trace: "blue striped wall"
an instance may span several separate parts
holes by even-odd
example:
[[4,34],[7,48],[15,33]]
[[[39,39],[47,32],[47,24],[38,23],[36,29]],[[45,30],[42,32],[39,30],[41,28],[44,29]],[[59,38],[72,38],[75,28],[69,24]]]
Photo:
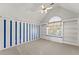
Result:
[[[18,45],[18,43],[20,44],[22,44],[22,41],[24,43],[26,42],[26,43],[40,38],[40,26],[36,24],[32,24],[30,23],[30,24],[24,22],[22,23],[22,21],[21,22],[15,21],[13,22],[13,20],[11,20],[9,21],[10,24],[9,24],[10,27],[9,28],[10,29],[9,32],[10,32],[9,38],[10,38],[9,46],[11,47],[15,45]],[[7,35],[6,33],[8,28],[7,27],[6,25],[7,25],[7,21],[8,19],[5,19],[3,20],[3,29],[4,29],[4,33],[3,33],[4,35],[3,35],[4,39],[3,39],[3,46],[4,48],[7,48],[7,43],[6,42],[9,41],[6,39]],[[19,28],[19,31],[18,31],[18,28]],[[18,36],[19,36],[19,39],[18,39]],[[14,26],[12,24],[14,24]],[[14,37],[14,40],[13,37]],[[20,26],[18,27],[18,26]],[[13,29],[15,29],[13,30]],[[22,30],[22,29],[24,29]],[[15,31],[13,32],[13,31]],[[15,33],[13,34],[13,33]],[[15,35],[13,36],[13,35]],[[13,42],[13,41],[15,41]],[[18,42],[18,41],[20,41]],[[14,43],[14,45],[13,44]],[[1,28],[1,27],[0,27]],[[19,32],[19,33],[18,33]],[[1,44],[0,44],[1,45]]]
[[28,23],[26,23],[26,40],[28,43]]
[[19,23],[20,27],[20,45],[21,43],[21,22]]
[[25,42],[25,23],[23,23],[23,42]]
[[17,45],[17,22],[15,22],[15,45]]
[[4,18],[4,48],[6,48],[6,20]]
[[10,46],[12,46],[12,19],[10,22]]

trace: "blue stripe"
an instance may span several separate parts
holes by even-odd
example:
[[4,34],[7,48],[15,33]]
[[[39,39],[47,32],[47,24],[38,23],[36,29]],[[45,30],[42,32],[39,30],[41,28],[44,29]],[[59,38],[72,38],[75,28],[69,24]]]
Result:
[[20,45],[21,43],[21,21],[20,23]]
[[15,22],[15,45],[17,45],[17,22]]
[[6,48],[6,20],[4,20],[4,48]]
[[10,21],[10,46],[12,46],[12,21]]
[[23,23],[23,42],[25,42],[25,23]]
[[28,23],[26,23],[26,41],[28,41]]

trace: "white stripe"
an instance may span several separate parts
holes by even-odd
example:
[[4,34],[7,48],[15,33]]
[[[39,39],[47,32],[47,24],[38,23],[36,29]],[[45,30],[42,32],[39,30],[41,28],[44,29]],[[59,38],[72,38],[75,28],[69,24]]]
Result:
[[30,23],[30,41],[32,41],[32,37],[31,32],[32,34],[32,27]]
[[25,23],[25,43],[26,41],[26,21]]
[[1,51],[4,47],[4,21],[1,17],[0,19],[0,49]]
[[20,45],[20,27],[19,23],[21,22],[17,21],[17,45]]
[[6,19],[6,48],[9,48],[10,46],[10,21],[7,17]]
[[21,22],[21,43],[23,43],[23,22]]
[[35,26],[35,41],[36,39],[36,31],[37,33],[36,27],[36,23]]
[[28,26],[28,43],[30,41],[29,38],[29,23]]
[[15,22],[16,21],[12,20],[12,46],[15,46]]
[[33,25],[33,41],[34,39],[34,23]]

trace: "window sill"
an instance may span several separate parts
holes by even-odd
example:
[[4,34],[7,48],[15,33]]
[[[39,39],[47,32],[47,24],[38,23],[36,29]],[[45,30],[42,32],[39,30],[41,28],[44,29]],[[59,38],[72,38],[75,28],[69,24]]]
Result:
[[51,35],[47,35],[45,36],[55,37],[60,38],[64,38],[61,36],[55,36]]

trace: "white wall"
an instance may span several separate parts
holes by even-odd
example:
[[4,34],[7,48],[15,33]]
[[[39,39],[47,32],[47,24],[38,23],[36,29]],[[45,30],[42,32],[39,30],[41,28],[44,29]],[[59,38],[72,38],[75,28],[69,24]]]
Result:
[[[64,43],[68,43],[76,45],[78,45],[79,47],[78,42],[79,44],[79,40],[77,36],[78,34],[78,18],[70,18],[72,19],[67,19],[67,21],[64,21]],[[68,22],[68,20],[69,20],[69,21]]]
[[[71,35],[72,34],[72,36],[70,36],[68,38],[66,37],[65,38],[56,38],[56,37],[51,37],[46,35],[46,25],[52,16],[53,17],[53,16],[58,16],[61,17],[61,18],[64,23],[65,21],[69,22],[70,20],[78,20],[77,15],[70,11],[66,10],[58,6],[54,8],[42,19],[42,21],[41,21],[41,38],[43,38],[43,39],[51,40],[51,41],[56,41],[56,42],[63,42],[63,39],[65,42],[66,40],[71,40],[71,41],[74,41],[78,43],[77,41],[78,41],[77,34],[76,32],[77,32],[77,28],[75,26],[77,26],[78,24],[77,24],[77,21],[75,23],[72,23],[72,22],[68,24],[67,24],[66,23],[64,24],[65,28],[64,29],[65,29],[65,32],[64,32],[65,36],[70,34]],[[68,32],[70,32],[70,30],[68,28],[72,28],[72,30],[71,33],[67,33],[67,30],[68,30]],[[73,44],[73,42],[68,42]],[[73,30],[73,29],[76,29],[76,30]],[[68,26],[68,28],[66,28]],[[72,31],[74,31],[74,32],[72,32]],[[73,37],[73,36],[75,36]],[[76,24],[75,24],[76,23]],[[73,33],[73,34],[72,33]],[[65,39],[65,40],[64,40]],[[76,43],[75,44],[76,44]]]

